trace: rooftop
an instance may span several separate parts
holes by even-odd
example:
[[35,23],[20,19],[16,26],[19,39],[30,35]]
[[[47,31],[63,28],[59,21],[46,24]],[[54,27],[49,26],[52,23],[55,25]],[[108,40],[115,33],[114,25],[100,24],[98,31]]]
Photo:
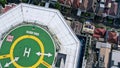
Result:
[[95,28],[94,32],[93,37],[99,39],[100,38],[104,38],[106,31],[104,28]]
[[109,60],[109,58],[111,50],[110,48],[100,48],[100,55],[99,62],[99,66],[102,67],[108,68]]
[[112,54],[111,61],[111,67],[109,68],[119,68],[120,66],[120,51],[116,50],[112,50]]
[[111,7],[109,11],[108,12],[109,15],[111,15],[115,16],[117,13],[118,7],[118,3],[115,2],[111,4]]
[[95,26],[91,24],[91,22],[90,21],[86,21],[83,25],[82,32],[84,33],[88,33],[93,34],[94,32]]
[[107,43],[97,42],[96,44],[96,48],[100,49],[101,48],[111,48],[111,44]]
[[76,34],[80,34],[81,32],[82,27],[82,23],[81,23],[78,21],[73,21],[73,24],[72,22],[71,27]]
[[117,33],[112,31],[108,31],[108,42],[113,43],[117,43],[118,37]]
[[12,3],[14,4],[5,5],[5,8],[2,9],[2,13],[4,13],[11,9],[12,8],[16,6],[16,4]]
[[[0,28],[1,26],[0,31],[1,31],[0,34],[0,38],[3,38],[5,33],[7,32],[14,27],[15,27],[20,24],[24,24],[23,22],[27,22],[26,24],[33,23],[31,24],[36,24],[40,25],[47,26],[53,35],[54,38],[55,36],[56,41],[59,42],[59,45],[61,48],[59,52],[66,55],[70,55],[65,57],[67,58],[66,59],[65,68],[76,68],[77,66],[79,55],[80,45],[79,41],[76,36],[72,31],[70,27],[66,24],[66,22],[61,14],[58,10],[46,8],[43,7],[25,4],[22,3],[8,11],[8,12],[5,13],[0,16],[0,21],[2,21],[2,23],[0,23]],[[2,43],[0,39],[0,44]]]

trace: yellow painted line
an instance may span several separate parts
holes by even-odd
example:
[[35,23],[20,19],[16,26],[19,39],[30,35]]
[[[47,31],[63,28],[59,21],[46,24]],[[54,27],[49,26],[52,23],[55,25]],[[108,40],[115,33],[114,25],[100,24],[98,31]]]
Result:
[[[14,49],[17,44],[18,43],[24,39],[28,38],[26,39],[32,39],[36,41],[39,45],[41,49],[41,53],[44,53],[44,48],[43,44],[40,39],[32,35],[24,35],[20,37],[15,40],[12,45],[10,49],[10,57],[11,61],[14,60],[14,56],[13,55]],[[44,57],[44,55],[41,55],[38,61],[33,65],[28,67],[24,67],[20,65],[15,62],[13,62],[13,65],[17,68],[36,68],[38,65],[39,67],[39,65],[42,61]]]
[[52,68],[50,64],[49,64],[43,60],[42,63],[42,64],[48,68]]
[[5,54],[7,55],[2,55],[1,54],[0,59],[10,58],[10,54]]

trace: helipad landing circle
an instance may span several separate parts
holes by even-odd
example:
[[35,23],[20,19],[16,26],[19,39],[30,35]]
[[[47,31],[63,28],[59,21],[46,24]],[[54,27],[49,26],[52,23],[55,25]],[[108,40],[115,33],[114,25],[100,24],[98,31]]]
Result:
[[[23,45],[26,45],[28,47],[27,45],[31,45],[31,46],[29,46],[29,49],[32,45],[31,44],[34,43],[35,44],[35,42],[32,41],[30,41],[30,39],[35,40],[38,44],[40,46],[41,50],[39,50],[41,53],[44,53],[44,47],[41,41],[36,37],[31,35],[25,35],[18,38],[18,39],[15,40],[12,45],[10,50],[10,58],[13,61],[14,60],[14,55],[13,52],[14,52],[14,48],[15,48],[15,46],[17,46],[18,43],[20,43],[22,40],[24,43],[21,44],[19,45],[18,46],[21,46],[22,47]],[[25,65],[19,65],[18,63],[15,62],[13,62],[14,66],[18,68],[22,68],[23,67],[23,68],[26,68],[26,67],[35,67],[36,68],[42,62],[44,55],[41,55],[37,62],[36,62],[36,64],[30,65],[29,66],[25,66]],[[22,63],[21,64],[27,63],[26,62],[30,62],[30,61],[26,61],[26,62]],[[24,39],[29,39],[27,41],[24,41]],[[33,58],[30,59],[33,60]],[[34,61],[36,58],[34,58]],[[27,59],[27,57],[25,57]],[[23,47],[26,48],[26,47]],[[34,48],[31,48],[34,49]],[[25,60],[22,60],[25,61]],[[29,43],[28,42],[29,41]],[[32,43],[30,44],[30,43]],[[34,46],[36,46],[34,45]],[[27,43],[27,44],[26,43]],[[22,46],[21,45],[22,45]],[[30,49],[31,50],[31,49]],[[15,53],[16,54],[16,53]],[[29,53],[30,54],[30,53]],[[19,54],[18,54],[19,55]],[[23,55],[24,56],[24,55]],[[24,58],[24,57],[23,57]],[[29,57],[30,58],[30,57]]]
[[11,31],[10,32],[4,39],[0,50],[0,62],[1,66],[7,68],[5,67],[10,68],[38,68],[36,67],[45,68],[51,68],[51,67],[53,63],[55,54],[55,50],[54,41],[53,42],[52,38],[48,32],[42,28],[35,25],[23,25],[18,27],[17,27]]

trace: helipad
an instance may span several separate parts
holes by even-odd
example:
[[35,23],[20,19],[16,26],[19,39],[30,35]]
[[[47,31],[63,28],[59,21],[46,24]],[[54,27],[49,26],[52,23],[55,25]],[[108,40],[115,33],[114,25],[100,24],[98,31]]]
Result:
[[19,26],[9,32],[5,37],[2,43],[2,45],[0,49],[0,67],[7,68],[5,67],[10,68],[51,68],[53,63],[55,54],[55,50],[54,41],[53,42],[52,38],[48,32],[44,29],[38,26],[29,24],[30,25],[25,25]]

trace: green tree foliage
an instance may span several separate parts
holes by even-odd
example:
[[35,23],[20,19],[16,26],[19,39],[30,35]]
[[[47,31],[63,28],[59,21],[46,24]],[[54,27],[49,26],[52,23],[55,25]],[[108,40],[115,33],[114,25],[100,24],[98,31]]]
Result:
[[6,6],[4,5],[8,2],[5,0],[0,0],[0,4],[4,7]]
[[27,0],[22,0],[23,3],[27,3]]
[[61,7],[59,2],[56,2],[55,7],[56,9],[60,10],[61,8]]
[[39,3],[39,0],[33,0],[33,4],[36,5],[40,4]]

